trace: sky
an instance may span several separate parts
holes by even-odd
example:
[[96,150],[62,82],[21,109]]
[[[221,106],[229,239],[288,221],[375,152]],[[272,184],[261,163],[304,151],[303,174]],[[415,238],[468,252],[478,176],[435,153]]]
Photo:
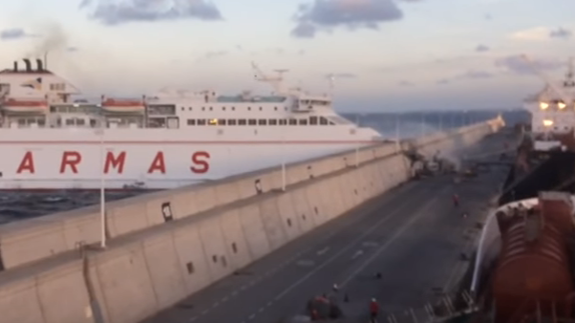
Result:
[[[220,93],[234,94],[246,89],[264,94],[271,91],[270,86],[254,81],[251,62],[255,62],[265,73],[273,74],[275,69],[287,69],[286,84],[320,94],[332,93],[337,111],[451,110],[520,108],[523,98],[540,90],[546,79],[560,79],[565,74],[569,57],[575,55],[575,23],[571,16],[575,9],[574,0],[266,0],[0,0],[0,68],[10,68],[14,59],[42,57],[48,50],[48,68],[80,87],[88,96],[104,94],[123,96],[149,94],[167,86],[194,90],[213,89]],[[530,66],[520,55],[525,55],[534,63]]]

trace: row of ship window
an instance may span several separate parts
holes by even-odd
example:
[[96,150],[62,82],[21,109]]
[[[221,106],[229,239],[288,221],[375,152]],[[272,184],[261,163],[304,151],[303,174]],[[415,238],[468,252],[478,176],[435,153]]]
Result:
[[294,126],[299,125],[335,125],[335,123],[323,117],[312,116],[308,119],[306,118],[274,119],[187,119],[187,125],[190,126],[218,125],[225,126],[256,126],[254,125],[263,126],[290,125]]
[[[191,107],[187,107],[188,111],[192,111],[194,109]],[[202,112],[203,111],[206,111],[206,107],[201,107]],[[226,106],[222,107],[222,111],[226,111]],[[181,107],[181,111],[185,111],[186,109],[185,107]],[[250,111],[253,109],[251,107],[247,107],[247,110]],[[213,111],[213,107],[209,107],[209,111]],[[231,111],[235,111],[235,107],[231,107]],[[275,112],[276,111],[278,111],[278,107],[274,107]],[[261,111],[264,109],[261,107],[259,107],[259,111]],[[288,107],[284,107],[284,110],[287,111],[288,109]]]

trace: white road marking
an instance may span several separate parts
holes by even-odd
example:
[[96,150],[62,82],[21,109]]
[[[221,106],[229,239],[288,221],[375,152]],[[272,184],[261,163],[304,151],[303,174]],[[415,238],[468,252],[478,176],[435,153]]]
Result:
[[362,254],[363,256],[363,250],[359,250],[355,252],[351,259],[353,260],[361,256]]
[[352,247],[358,243],[363,240],[369,235],[378,229],[381,225],[385,223],[396,215],[401,210],[406,206],[413,203],[412,201],[408,200],[399,207],[385,217],[381,219],[377,222],[368,230],[359,236],[345,247],[333,255],[319,266],[307,274],[291,285],[275,297],[276,301],[281,299],[291,291],[306,281],[321,270],[326,267],[332,263],[342,255],[349,251]]
[[326,247],[318,251],[317,252],[316,254],[319,256],[321,256],[327,252],[329,251],[330,247]]
[[[231,292],[230,295],[223,298],[222,302],[226,301],[230,297],[235,297],[244,290],[248,289],[264,277],[268,276],[283,268],[298,259],[302,255],[307,253],[316,246],[311,246],[302,250],[281,265],[270,270],[258,277],[253,281],[246,285],[241,286],[238,290]],[[361,212],[355,220],[348,223],[348,226],[353,224],[360,223],[368,215],[382,206],[381,204],[377,204],[372,207]],[[388,220],[408,203],[403,203],[386,217],[377,222],[375,226],[359,238],[362,238],[366,236],[376,228]],[[339,230],[335,230],[324,236],[321,241],[326,241],[346,228],[343,227]],[[306,280],[318,271],[313,271],[311,275],[306,275],[304,280],[301,279],[289,288],[290,290],[301,283]],[[330,250],[329,246],[317,252],[318,255],[322,255]],[[201,312],[201,315],[205,315],[209,312],[211,308],[209,308]],[[290,291],[285,291],[275,299],[279,299]],[[269,301],[266,306],[271,306],[274,301]],[[197,316],[190,319],[190,322],[196,320]],[[331,262],[338,257],[327,259]],[[344,250],[339,252],[336,256],[343,254]],[[217,305],[213,303],[212,308],[215,308]],[[254,318],[256,314],[253,314],[250,320]],[[358,242],[355,239],[353,243]],[[315,269],[321,269],[320,267]]]
[[[431,209],[432,205],[438,202],[439,200],[437,197],[427,203],[418,209],[421,210],[414,216],[398,230],[396,230],[394,235],[392,236],[381,246],[368,258],[366,259],[364,263],[355,270],[344,280],[339,284],[340,288],[341,288],[351,281],[357,274],[363,270],[395,241],[420,218],[424,215],[428,215],[427,210]],[[445,191],[446,189],[442,190]]]

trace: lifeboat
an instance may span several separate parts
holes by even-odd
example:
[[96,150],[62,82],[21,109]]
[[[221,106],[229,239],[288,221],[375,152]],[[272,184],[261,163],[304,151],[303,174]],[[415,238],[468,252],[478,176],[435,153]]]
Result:
[[12,112],[44,112],[48,110],[49,105],[46,100],[32,100],[28,99],[28,100],[24,99],[20,100],[14,99],[8,99],[0,103],[1,110]]
[[101,107],[105,110],[111,112],[142,112],[145,110],[145,106],[143,100],[125,100],[111,99],[107,99],[102,101]]

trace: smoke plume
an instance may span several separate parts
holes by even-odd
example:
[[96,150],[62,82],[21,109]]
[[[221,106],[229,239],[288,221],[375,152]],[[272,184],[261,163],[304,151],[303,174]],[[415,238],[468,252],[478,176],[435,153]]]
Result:
[[65,51],[69,47],[68,41],[68,37],[61,25],[55,22],[51,22],[42,27],[42,32],[41,36],[38,40],[33,46],[26,56],[26,58],[43,58],[46,53],[59,52]]

